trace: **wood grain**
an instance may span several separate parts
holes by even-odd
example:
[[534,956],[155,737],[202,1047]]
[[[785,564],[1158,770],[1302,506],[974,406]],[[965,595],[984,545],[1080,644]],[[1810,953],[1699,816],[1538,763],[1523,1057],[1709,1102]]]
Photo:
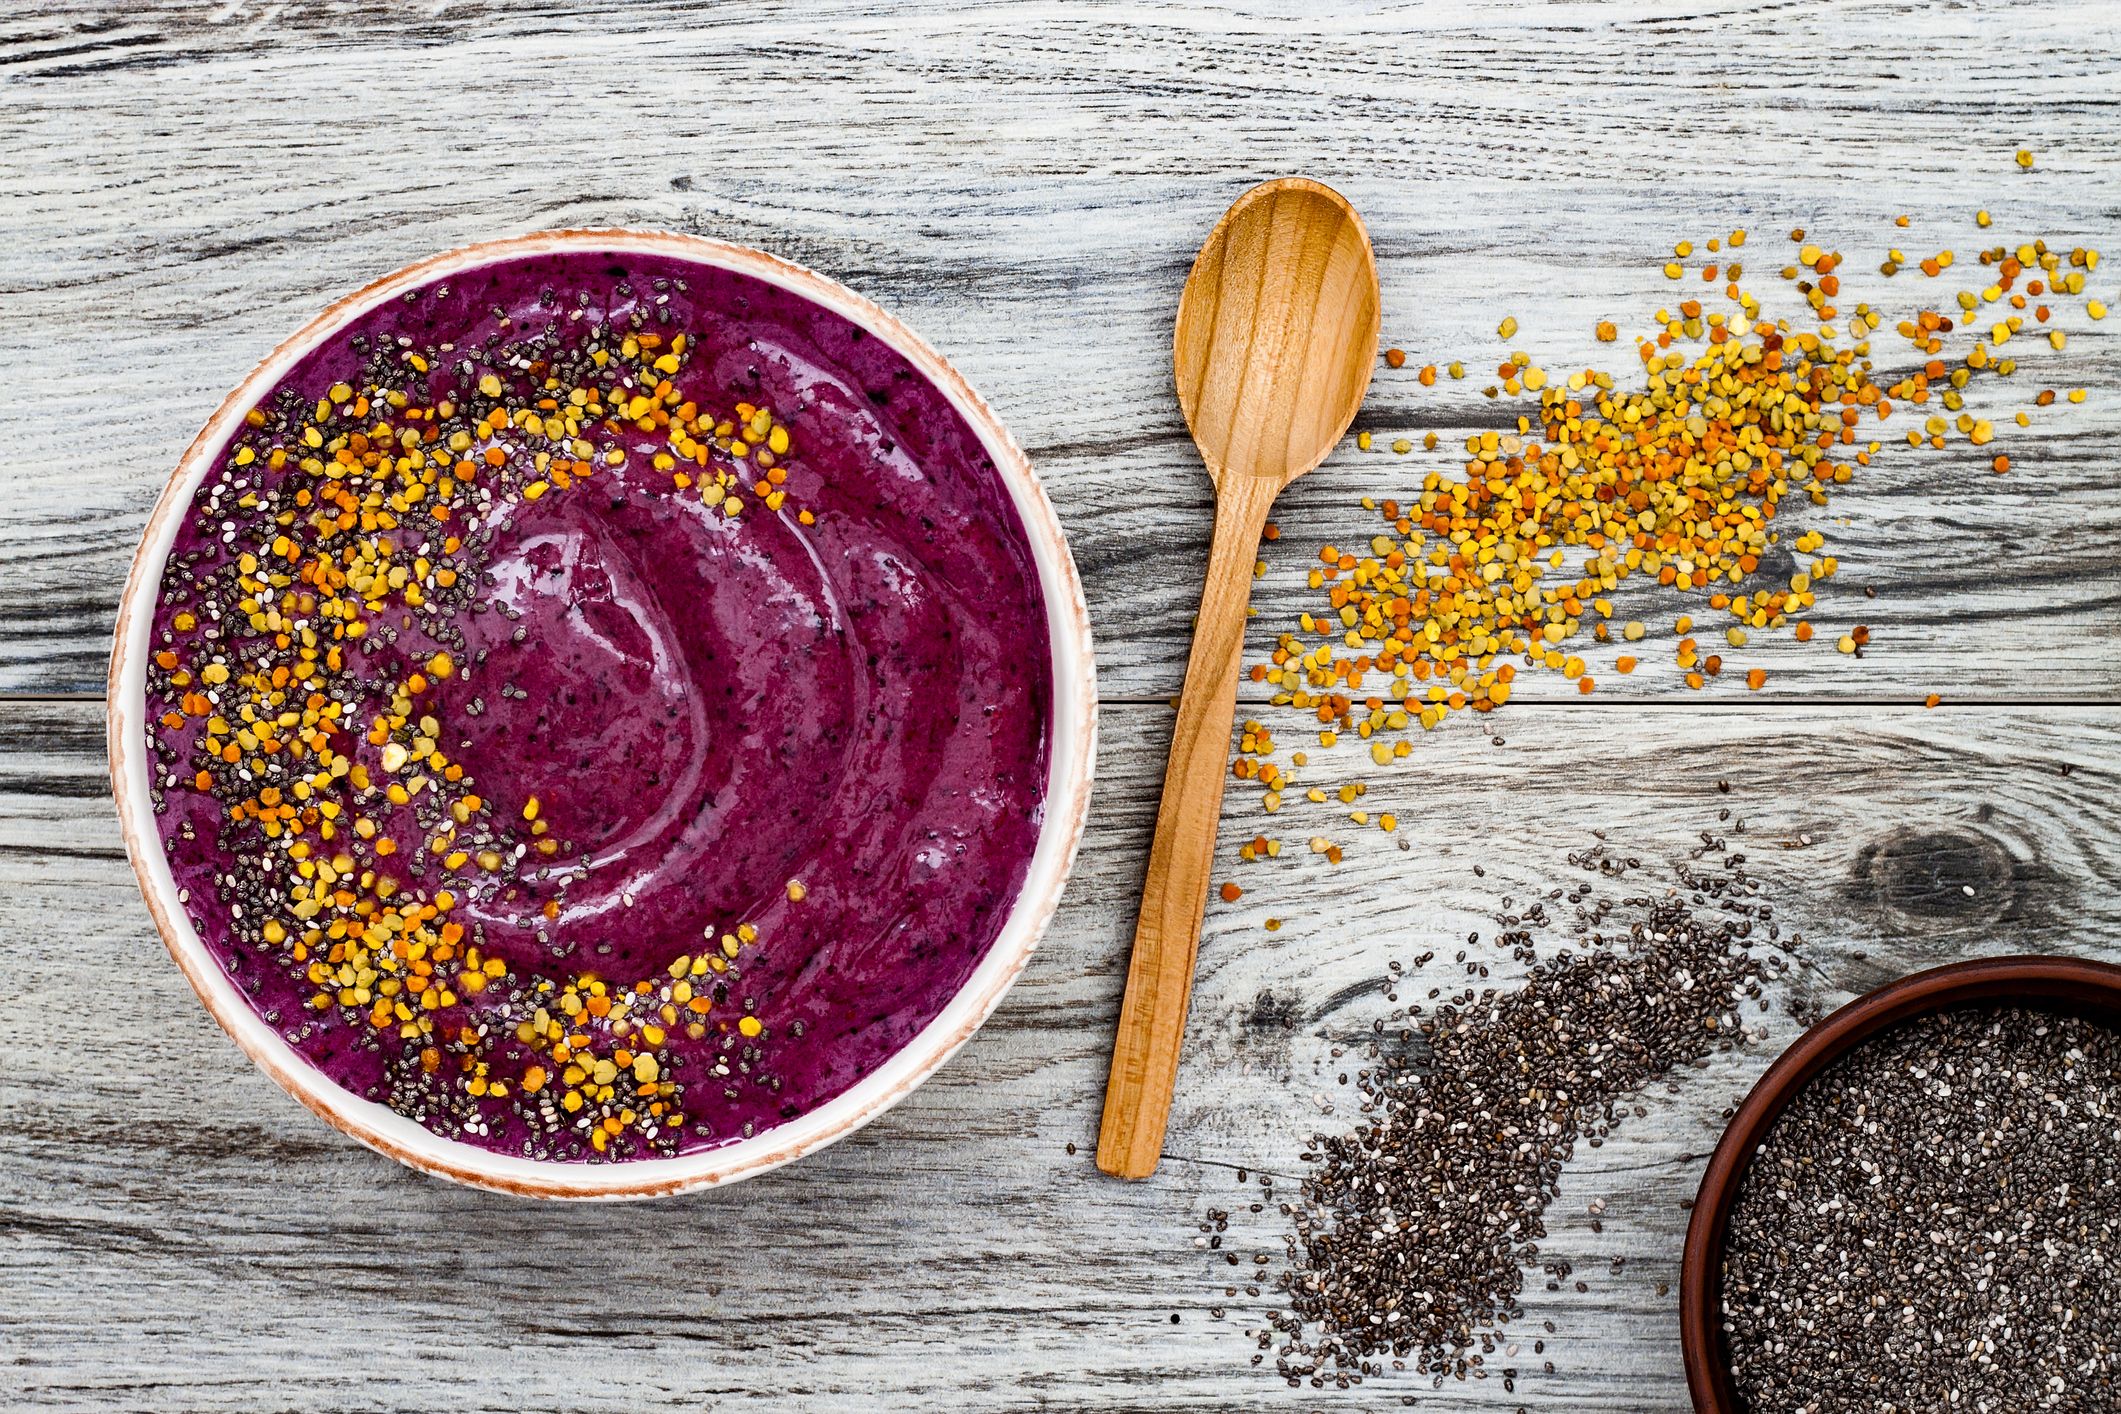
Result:
[[[1381,441],[1437,431],[1446,446],[1511,414],[1480,395],[1505,313],[1524,325],[1515,343],[1557,369],[1616,360],[1590,333],[1601,317],[1634,334],[1670,296],[1658,268],[1675,241],[1750,226],[1764,298],[1790,227],[1849,250],[1849,288],[1894,314],[1946,290],[1874,273],[1892,243],[1975,251],[1974,207],[1997,212],[1996,237],[2115,246],[2121,155],[2111,138],[2121,12],[2101,5],[1742,0],[1619,4],[1307,5],[1300,20],[1259,4],[939,5],[912,12],[877,3],[656,3],[601,15],[562,4],[322,5],[26,2],[0,16],[0,346],[9,485],[0,524],[0,692],[96,693],[121,573],[156,487],[214,403],[281,336],[362,280],[463,241],[566,225],[662,226],[764,245],[868,292],[947,352],[992,401],[1049,481],[1084,568],[1108,696],[1158,701],[1178,691],[1209,529],[1209,490],[1168,392],[1170,315],[1201,234],[1238,192],[1264,176],[1310,171],[1345,192],[1371,223],[1384,280],[1384,338],[1411,353],[1409,368],[1381,372],[1361,424]],[[1822,517],[1845,574],[1822,591],[1822,618],[1871,626],[1877,647],[1860,673],[1832,654],[1767,645],[1771,694],[1902,703],[1940,689],[2001,701],[2121,695],[2120,341],[2111,319],[2054,356],[2028,357],[2026,379],[2094,389],[2093,402],[2042,416],[2037,442],[2003,432],[2018,469],[1997,479],[1975,454],[1884,458]],[[1261,597],[1263,627],[1292,628],[1309,555],[1365,531],[1360,496],[1404,494],[1439,458],[1339,456],[1291,491]],[[1656,697],[1677,687],[1665,654],[1644,653],[1647,675],[1607,690]],[[1476,376],[1421,390],[1414,369],[1455,357]],[[1574,690],[1528,673],[1519,701]]]
[[[2003,391],[2088,386],[2091,399],[2000,434],[2015,470],[1995,478],[1973,452],[1881,456],[1814,524],[1844,568],[1821,592],[1821,625],[1872,627],[1865,660],[1755,638],[1764,693],[1685,694],[1662,650],[1588,701],[1535,673],[1491,722],[1448,724],[1390,771],[1359,770],[1408,848],[1299,798],[1270,820],[1232,796],[1217,868],[1247,892],[1207,910],[1181,1088],[1158,1178],[1124,1186],[1097,1175],[1087,1154],[1210,522],[1210,491],[1169,394],[1169,319],[1199,236],[1237,193],[1265,176],[1311,171],[1348,194],[1369,220],[1384,280],[1384,332],[1410,366],[1380,373],[1361,422],[1380,450],[1343,450],[1283,496],[1255,595],[1254,654],[1313,603],[1303,581],[1319,545],[1368,539],[1361,497],[1401,495],[1448,458],[1383,448],[1504,426],[1515,409],[1481,395],[1503,314],[1548,368],[1613,365],[1592,324],[1648,328],[1671,243],[1749,226],[1763,295],[1793,226],[1849,252],[1848,287],[1893,316],[1950,288],[1872,275],[1885,254],[2035,237],[2121,251],[2121,10],[2105,4],[1816,0],[1258,4],[656,0],[612,10],[553,0],[321,3],[24,0],[0,13],[0,694],[0,726],[0,1118],[14,1150],[0,1177],[0,1345],[18,1405],[43,1409],[1320,1409],[1254,1368],[1220,1254],[1191,1246],[1199,1210],[1237,1198],[1236,1164],[1294,1176],[1309,1132],[1348,1123],[1332,1051],[1369,1026],[1382,962],[1480,930],[1495,898],[1541,887],[1592,828],[1665,860],[1714,833],[1741,840],[1807,943],[1800,983],[1826,1002],[1932,962],[2019,950],[2120,958],[2121,323],[2081,325]],[[768,246],[874,295],[952,357],[1032,451],[1087,579],[1108,709],[1094,825],[1057,928],[993,1023],[918,1096],[844,1146],[736,1190],[650,1209],[564,1212],[438,1187],[335,1139],[239,1059],[164,962],[122,860],[101,770],[100,692],[111,610],[153,494],[213,404],[282,334],[360,281],[465,240],[566,225],[664,226]],[[1728,1107],[1793,1029],[1780,994],[1767,1047],[1717,1056],[1568,1168],[1545,1246],[1590,1287],[1532,1294],[1526,1323],[1559,1373],[1423,1394],[1428,1409],[1680,1410],[1674,1282],[1688,1197]],[[1273,867],[1237,864],[1236,843],[1266,827],[1294,846]],[[1623,601],[1668,648],[1673,601]],[[1476,376],[1422,390],[1414,369],[1456,357]],[[1329,1406],[1396,1409],[1401,1388],[1379,1383]],[[1338,871],[1301,846],[1314,833],[1348,845]]]
[[1236,694],[1256,552],[1278,483],[1263,477],[1225,472],[1217,499],[1216,528],[1185,682],[1177,705],[1116,1031],[1097,1148],[1099,1169],[1121,1178],[1142,1180],[1154,1172],[1160,1160],[1186,1024],[1203,912],[1208,896],[1236,710]]
[[1271,482],[1278,489],[1315,468],[1337,445],[1360,409],[1376,363],[1381,309],[1375,254],[1360,217],[1340,194],[1308,178],[1283,176],[1243,192],[1207,235],[1180,296],[1174,334],[1174,378],[1178,401],[1212,480],[1221,488],[1235,475]]
[[[1333,1049],[1367,1034],[1387,960],[1464,944],[1504,895],[1522,898],[1573,877],[1560,861],[1599,830],[1651,862],[1685,856],[1708,830],[1745,851],[1804,948],[1820,1003],[1932,962],[2022,950],[2121,959],[2121,805],[2114,708],[1650,711],[1615,732],[1586,732],[1583,712],[1512,705],[1501,748],[1468,724],[1431,734],[1415,757],[1371,781],[1371,804],[1401,811],[1400,840],[1346,829],[1342,811],[1298,803],[1271,822],[1231,800],[1217,872],[1246,886],[1240,903],[1210,905],[1181,1088],[1162,1170],[1149,1184],[1119,1185],[1093,1171],[1090,1153],[1140,864],[1151,827],[1167,708],[1108,712],[1099,792],[1076,883],[1048,940],[994,1022],[927,1086],[879,1123],[819,1156],[731,1190],[642,1209],[565,1210],[471,1193],[417,1177],[331,1134],[251,1069],[193,1002],[144,920],[102,791],[99,712],[93,704],[20,704],[0,710],[0,995],[14,1020],[0,1035],[0,1102],[14,1150],[0,1177],[0,1330],[22,1402],[37,1408],[279,1408],[298,1383],[313,1408],[796,1407],[859,1395],[895,1409],[1313,1408],[1250,1367],[1242,1328],[1262,1304],[1224,1298],[1227,1266],[1191,1243],[1202,1208],[1239,1198],[1235,1166],[1295,1176],[1306,1135],[1342,1125]],[[1674,1279],[1688,1199],[1729,1106],[1794,1030],[1779,994],[1769,1047],[1724,1055],[1641,1098],[1649,1113],[1570,1166],[1544,1247],[1592,1277],[1590,1293],[1532,1291],[1526,1320],[1560,1367],[1517,1393],[1454,1385],[1423,1407],[1661,1411],[1681,1407]],[[1235,844],[1268,824],[1294,846],[1272,865],[1239,865]],[[1310,832],[1345,839],[1349,858],[1336,870],[1301,847]],[[1506,954],[1484,943],[1468,949],[1507,982]],[[1599,1234],[1584,1209],[1596,1197],[1609,1205]],[[1274,1243],[1271,1213],[1245,1239]],[[1352,1403],[1397,1405],[1382,1386]]]
[[1225,781],[1257,553],[1275,495],[1330,454],[1358,413],[1377,357],[1379,298],[1375,260],[1360,218],[1339,194],[1307,178],[1279,178],[1242,193],[1209,233],[1182,292],[1173,336],[1176,394],[1217,493],[1214,534],[1152,838],[1097,1149],[1100,1170],[1136,1180],[1153,1174],[1161,1152],[1182,1041]]

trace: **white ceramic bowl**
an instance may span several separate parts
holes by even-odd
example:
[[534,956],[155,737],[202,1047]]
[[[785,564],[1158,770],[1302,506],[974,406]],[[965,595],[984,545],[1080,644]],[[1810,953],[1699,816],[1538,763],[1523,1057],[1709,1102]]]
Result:
[[[907,1095],[958,1049],[987,1018],[1023,967],[1055,910],[1083,828],[1095,755],[1095,682],[1088,619],[1079,579],[1055,514],[1026,457],[982,399],[941,356],[880,307],[821,275],[755,250],[690,236],[610,230],[552,232],[469,246],[406,267],[333,304],[267,357],[222,403],[176,467],[150,519],[121,600],[108,687],[109,764],[125,842],[153,919],[169,951],[211,1014],[264,1071],[317,1115],[369,1147],[421,1170],[481,1188],[552,1198],[607,1199],[648,1197],[727,1183],[776,1167],[845,1136]],[[579,249],[651,253],[754,276],[837,312],[895,349],[946,395],[978,435],[1008,488],[1034,553],[1051,641],[1053,706],[1044,820],[1024,885],[986,956],[934,1020],[876,1070],[830,1102],[751,1138],[679,1157],[596,1165],[530,1160],[451,1140],[343,1089],[309,1064],[249,1007],[195,931],[179,901],[150,802],[145,729],[145,675],[156,593],[186,507],[245,415],[303,356],[369,310],[413,288],[496,261]]]

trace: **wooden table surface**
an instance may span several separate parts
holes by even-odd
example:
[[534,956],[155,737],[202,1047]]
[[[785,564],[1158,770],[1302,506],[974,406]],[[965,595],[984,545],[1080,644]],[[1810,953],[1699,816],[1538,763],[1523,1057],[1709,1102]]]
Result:
[[[1750,227],[1754,285],[1773,288],[1790,226],[1849,252],[1850,286],[1896,318],[1921,291],[1875,276],[1887,245],[1976,252],[1975,207],[1997,212],[1994,235],[2121,247],[2121,10],[2111,5],[1783,3],[1318,5],[1299,23],[1271,4],[651,3],[600,14],[572,0],[208,4],[18,0],[0,19],[0,705],[0,1342],[13,1406],[146,1409],[1371,1408],[1682,1409],[1674,1283],[1688,1198],[1728,1107],[1793,1030],[1779,1005],[1768,1044],[1691,1071],[1564,1174],[1546,1250],[1589,1274],[1587,1293],[1529,1285],[1525,1322],[1558,1368],[1520,1380],[1292,1391],[1248,1361],[1259,1302],[1225,1302],[1221,1258],[1193,1246],[1201,1210],[1237,1198],[1236,1165],[1294,1176],[1332,1080],[1330,1048],[1369,1024],[1384,963],[1479,929],[1499,895],[1547,887],[1594,828],[1651,861],[1679,857],[1707,831],[1740,841],[1805,944],[1801,986],[1825,1003],[1930,962],[2024,949],[2121,959],[2121,320],[2087,325],[2013,384],[2092,390],[2004,437],[2008,477],[1971,450],[1885,455],[1827,508],[1782,522],[1825,529],[1843,572],[1820,593],[1822,637],[1869,624],[1863,661],[1768,634],[1741,655],[1773,680],[1688,692],[1670,664],[1674,597],[1626,599],[1654,628],[1641,671],[1584,699],[1556,675],[1528,672],[1502,715],[1449,722],[1388,771],[1346,746],[1333,759],[1403,821],[1397,841],[1297,798],[1270,822],[1246,791],[1225,805],[1223,865],[1248,893],[1209,910],[1193,1024],[1162,1172],[1137,1187],[1102,1179],[1089,1160],[1154,797],[1208,528],[1208,493],[1169,390],[1169,321],[1192,250],[1228,200],[1260,177],[1303,172],[1336,184],[1367,214],[1385,279],[1386,341],[1429,359],[1494,363],[1502,314],[1549,367],[1626,366],[1589,337],[1601,317],[1632,333],[1671,295],[1657,268],[1676,240]],[[1059,920],[995,1020],[917,1096],[839,1147],[731,1191],[624,1209],[536,1206],[426,1181],[324,1130],[240,1058],[165,962],[122,855],[103,770],[101,680],[121,576],[159,485],[210,408],[270,346],[338,292],[441,247],[540,227],[671,227],[762,245],[839,277],[905,316],[979,385],[1033,455],[1071,537],[1097,626],[1104,731],[1091,825]],[[1258,594],[1253,659],[1307,606],[1306,560],[1367,524],[1359,498],[1407,493],[1466,431],[1500,425],[1478,377],[1428,390],[1382,370],[1360,428],[1447,441],[1436,456],[1341,451],[1286,498]],[[1296,845],[1273,867],[1237,864],[1237,841],[1265,827]],[[1337,869],[1300,843],[1329,829],[1349,845]],[[2117,305],[2116,255],[2090,291]]]

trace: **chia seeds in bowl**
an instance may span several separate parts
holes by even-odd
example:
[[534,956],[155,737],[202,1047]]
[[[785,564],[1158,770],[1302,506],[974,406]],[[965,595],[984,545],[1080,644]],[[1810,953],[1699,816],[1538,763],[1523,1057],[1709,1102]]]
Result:
[[2110,1265],[2121,1230],[2121,969],[2071,959],[2026,957],[1966,963],[1909,977],[1844,1007],[1792,1045],[1742,1104],[1709,1166],[1688,1234],[1680,1312],[1689,1380],[1698,1409],[1736,1414],[1911,1414],[1915,1411],[2109,1410],[2121,1406],[2121,1276]]
[[2121,1034],[2100,1022],[2021,1007],[1959,1009],[1920,1016],[1858,1047],[1797,1093],[1752,1161],[1731,1216],[1723,1257],[1723,1324],[1731,1371],[1743,1408],[1759,1411],[1929,1411],[2106,1410],[2121,1406],[2121,1087]]
[[[1043,923],[1079,829],[1088,720],[1054,600],[1080,611],[1071,568],[1020,455],[948,368],[879,313],[809,273],[711,243],[613,233],[611,241],[536,237],[372,298],[231,400],[166,492],[129,597],[118,662],[140,664],[138,735],[113,727],[114,771],[135,854],[159,849],[171,902],[157,917],[210,1008],[305,1103],[377,1143],[278,1063],[282,1046],[339,1089],[437,1138],[536,1167],[670,1162],[748,1143],[832,1106],[864,1119],[914,1084],[985,1016]],[[183,944],[196,945],[277,1046],[223,1010]],[[929,1055],[884,1076],[919,1037]],[[131,830],[143,796],[153,825]]]

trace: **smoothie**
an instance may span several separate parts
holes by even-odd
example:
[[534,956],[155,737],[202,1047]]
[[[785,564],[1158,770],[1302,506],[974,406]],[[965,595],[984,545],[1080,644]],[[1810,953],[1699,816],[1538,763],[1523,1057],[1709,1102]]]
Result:
[[1052,698],[1051,657],[1033,554],[1000,476],[968,422],[901,355],[838,315],[757,279],[661,257],[583,252],[516,259],[433,283],[371,311],[311,353],[252,411],[193,497],[159,586],[148,685],[150,770],[163,843],[192,924],[257,1013],[330,1079],[447,1137],[535,1159],[602,1162],[678,1154],[760,1133],[845,1091],[936,1017],[992,944],[1024,879],[1041,826]]

